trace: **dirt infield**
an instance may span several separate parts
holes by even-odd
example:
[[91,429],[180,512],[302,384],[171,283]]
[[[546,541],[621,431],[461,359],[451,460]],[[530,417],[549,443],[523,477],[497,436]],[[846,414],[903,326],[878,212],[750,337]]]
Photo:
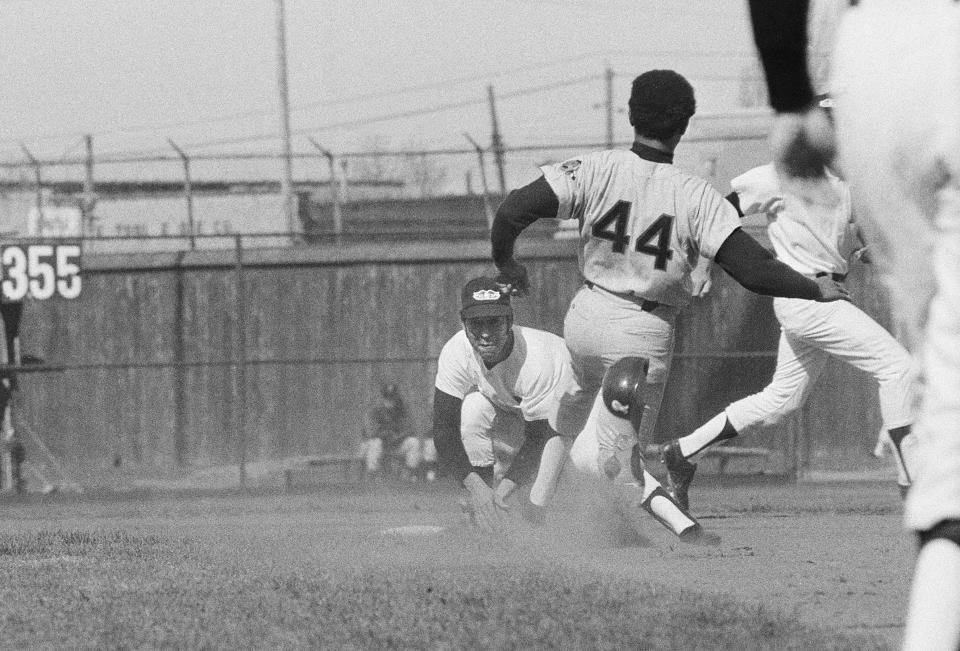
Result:
[[[636,583],[646,599],[687,594],[693,604],[705,592],[765,612],[783,612],[808,626],[856,640],[833,648],[896,648],[900,639],[913,555],[913,543],[900,526],[900,501],[892,483],[788,484],[765,482],[697,483],[691,496],[696,514],[724,539],[716,548],[679,544],[648,517],[639,536],[597,500],[561,499],[543,528],[519,527],[500,537],[480,537],[464,525],[457,503],[458,491],[444,481],[432,484],[299,485],[291,495],[275,491],[44,497],[0,502],[0,610],[8,642],[41,642],[48,648],[102,648],[176,646],[244,647],[252,635],[275,648],[315,648],[324,639],[313,615],[324,593],[343,589],[341,578],[328,585],[316,578],[352,575],[392,589],[410,573],[427,572],[434,582],[439,572],[455,585],[459,571],[489,576],[489,567],[531,561],[549,576],[588,572]],[[767,648],[762,645],[717,647],[705,640],[695,648]],[[644,648],[683,648],[686,643],[652,643]],[[699,628],[724,624],[693,621],[690,636]],[[380,646],[353,641],[347,648],[372,648]],[[417,648],[416,643],[400,641],[393,648]],[[499,648],[496,639],[476,648]],[[144,622],[153,622],[150,634],[142,632]],[[370,568],[383,567],[382,581]],[[290,619],[303,609],[303,622]],[[386,608],[373,597],[374,608]]]

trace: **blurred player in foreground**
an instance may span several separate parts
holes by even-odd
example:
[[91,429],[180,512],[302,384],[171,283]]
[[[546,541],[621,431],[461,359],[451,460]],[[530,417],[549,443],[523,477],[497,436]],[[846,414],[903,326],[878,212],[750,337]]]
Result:
[[835,98],[836,136],[825,113],[815,105],[806,61],[808,0],[783,0],[777,3],[749,0],[754,33],[766,76],[772,106],[777,112],[770,140],[779,166],[786,174],[807,179],[839,150],[840,167],[866,217],[864,228],[891,290],[895,314],[906,333],[910,349],[919,356],[924,385],[916,426],[920,463],[906,502],[906,526],[917,532],[920,545],[909,604],[903,648],[907,651],[956,651],[960,646],[960,202],[960,4],[946,0],[863,0],[844,11],[834,50],[831,93]]
[[[636,445],[651,442],[673,352],[675,320],[695,289],[690,275],[702,257],[712,259],[747,289],[760,293],[822,301],[845,299],[848,292],[829,277],[812,279],[793,271],[741,230],[737,210],[708,184],[673,165],[673,154],[695,111],[694,90],[684,77],[671,70],[651,70],[634,79],[628,109],[635,136],[632,149],[599,151],[541,168],[544,174],[529,184],[510,193],[497,212],[491,234],[493,260],[500,272],[499,279],[521,295],[529,286],[526,268],[514,259],[514,242],[525,228],[539,218],[577,219],[580,225],[579,264],[585,282],[572,301],[565,318],[564,339],[571,354],[575,381],[561,399],[556,428],[565,436],[577,436],[570,458],[589,460],[615,482],[643,489],[643,461]],[[608,409],[600,393],[605,373],[620,359],[632,356],[649,359],[649,368],[644,379],[643,412],[626,419]]]
[[[461,317],[464,327],[445,344],[439,356],[434,401],[434,439],[444,472],[463,484],[470,494],[470,508],[479,526],[488,530],[497,528],[502,511],[509,509],[506,499],[532,476],[536,474],[524,512],[529,519],[542,520],[544,507],[554,493],[567,453],[567,445],[548,421],[554,417],[560,398],[572,380],[569,354],[562,339],[550,332],[514,325],[509,292],[503,292],[495,279],[479,277],[467,282],[461,294]],[[650,475],[640,505],[686,543],[719,542],[679,508],[654,478]],[[644,377],[636,367],[611,375],[608,400],[619,399],[624,418]],[[502,479],[495,474],[497,440],[518,450]]]
[[[776,424],[802,405],[831,355],[871,375],[879,383],[879,397],[885,437],[889,437],[898,470],[897,481],[904,495],[910,484],[910,465],[904,459],[904,449],[915,447],[916,437],[911,432],[916,377],[910,355],[886,330],[848,300],[822,304],[804,299],[776,297],[772,303],[781,327],[776,366],[771,383],[761,391],[732,403],[690,435],[669,442],[660,449],[672,493],[683,508],[689,508],[688,489],[697,466],[688,460],[716,443],[729,440],[751,427]],[[842,282],[848,273],[848,260],[859,242],[860,259],[867,259],[853,220],[849,189],[843,181],[825,168],[820,177],[806,180],[803,196],[786,180],[782,179],[771,163],[753,169],[733,179],[731,194],[727,197],[742,215],[761,213],[768,219],[768,233],[778,259],[808,277],[829,276]]]

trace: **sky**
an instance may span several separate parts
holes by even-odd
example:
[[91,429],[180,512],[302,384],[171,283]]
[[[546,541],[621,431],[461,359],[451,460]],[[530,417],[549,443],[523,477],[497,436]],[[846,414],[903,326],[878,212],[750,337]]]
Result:
[[[615,138],[628,141],[631,133],[624,112],[631,78],[649,68],[673,68],[687,76],[696,88],[700,114],[737,110],[741,78],[756,67],[744,0],[285,0],[289,103],[294,152],[316,152],[315,143],[335,153],[381,150],[469,148],[468,135],[485,147],[491,140],[491,118],[487,86],[493,87],[499,125],[507,147],[604,141],[605,67],[614,70]],[[83,135],[91,134],[97,157],[172,153],[168,138],[192,156],[225,153],[273,153],[281,151],[277,42],[277,0],[0,0],[1,39],[0,162],[20,162],[30,154],[41,160],[78,160],[84,155]],[[200,174],[228,173],[229,164],[203,163]],[[145,163],[135,172],[145,177],[159,172]],[[314,172],[300,162],[295,176]]]

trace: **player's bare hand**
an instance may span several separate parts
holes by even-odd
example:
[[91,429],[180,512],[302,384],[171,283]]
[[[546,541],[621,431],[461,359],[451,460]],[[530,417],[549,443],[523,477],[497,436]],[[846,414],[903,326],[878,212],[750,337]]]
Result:
[[815,279],[820,291],[820,298],[817,299],[818,302],[830,302],[838,300],[850,300],[850,295],[846,288],[826,275]]
[[501,290],[509,293],[513,296],[526,296],[529,292],[529,280],[527,271],[524,265],[512,259],[498,266],[499,273],[495,280],[501,286]]
[[771,129],[770,142],[776,169],[780,174],[789,178],[810,179],[823,176],[825,168],[831,164],[836,154],[836,138],[833,126],[825,110],[817,106],[806,111],[795,113],[783,113],[776,116]]
[[468,507],[472,515],[474,522],[480,530],[486,533],[494,533],[500,531],[502,523],[502,509],[497,504],[497,500],[494,490],[487,485],[478,475],[471,473],[463,482],[469,492]]

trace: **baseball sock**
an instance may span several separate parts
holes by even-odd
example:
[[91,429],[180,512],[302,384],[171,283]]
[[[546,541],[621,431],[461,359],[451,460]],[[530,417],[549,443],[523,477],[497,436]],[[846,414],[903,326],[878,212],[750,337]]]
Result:
[[681,508],[663,488],[661,484],[648,472],[644,470],[643,498],[641,506],[652,515],[655,519],[677,536],[698,523]]
[[544,446],[536,478],[530,490],[529,501],[536,506],[541,507],[546,505],[556,492],[557,485],[568,451],[566,442],[561,436],[554,436],[547,441]]
[[476,473],[488,486],[493,487],[494,483],[494,467],[492,466],[473,466],[472,471]]
[[898,481],[901,485],[908,486],[913,482],[906,465],[901,445],[903,441],[911,432],[911,426],[907,425],[901,427],[890,429],[888,433],[893,444],[894,451],[899,473]]
[[720,412],[692,433],[679,439],[680,450],[684,457],[688,459],[708,447],[717,442],[734,438],[739,434],[729,421],[725,412]]

